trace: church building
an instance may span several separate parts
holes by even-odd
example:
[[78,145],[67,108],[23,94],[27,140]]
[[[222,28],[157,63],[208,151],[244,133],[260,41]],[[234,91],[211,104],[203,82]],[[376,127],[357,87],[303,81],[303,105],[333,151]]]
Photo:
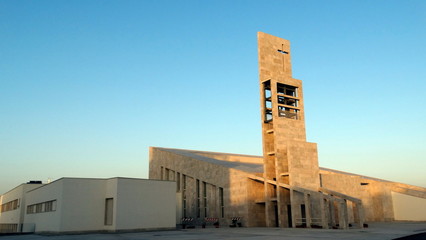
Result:
[[256,156],[154,147],[150,148],[150,179],[170,180],[177,182],[177,221],[183,223],[180,219],[190,219],[196,224],[205,224],[210,219],[215,219],[218,223],[228,225],[240,225],[250,227],[286,227],[335,228],[364,227],[366,222],[403,220],[412,221],[426,221],[426,192],[425,188],[319,167],[316,143],[306,142],[303,90],[302,81],[292,77],[290,41],[259,32],[258,38],[260,102],[263,145],[263,156]]

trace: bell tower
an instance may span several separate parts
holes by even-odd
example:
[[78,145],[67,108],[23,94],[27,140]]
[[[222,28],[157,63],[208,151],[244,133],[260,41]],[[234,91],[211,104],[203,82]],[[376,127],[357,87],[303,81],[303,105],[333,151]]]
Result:
[[[290,41],[260,32],[258,32],[258,48],[261,106],[261,114],[263,145],[265,205],[266,217],[266,225],[270,227],[276,226],[291,227],[291,204],[303,204],[303,199],[299,199],[288,190],[295,187],[299,187],[317,192],[319,188],[319,170],[316,144],[306,142],[306,138],[302,81],[292,77]],[[287,186],[287,188],[279,186]]]

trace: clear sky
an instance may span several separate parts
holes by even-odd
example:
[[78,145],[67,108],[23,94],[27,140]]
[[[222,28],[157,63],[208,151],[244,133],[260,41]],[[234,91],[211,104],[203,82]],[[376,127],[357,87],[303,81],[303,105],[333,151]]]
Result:
[[262,155],[257,55],[257,32],[262,31],[291,41],[293,77],[304,81],[305,111],[308,141],[318,143],[320,166],[426,187],[426,1],[361,1],[251,1],[247,0],[151,1],[104,0],[96,1],[27,1],[1,0],[0,8],[0,194],[28,180],[52,180],[62,177],[148,177],[148,146],[155,146],[257,155]]

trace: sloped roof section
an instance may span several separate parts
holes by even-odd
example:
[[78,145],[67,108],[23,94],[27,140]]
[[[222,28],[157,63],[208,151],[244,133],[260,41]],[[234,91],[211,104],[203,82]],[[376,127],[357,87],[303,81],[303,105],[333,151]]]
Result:
[[[201,161],[207,162],[213,164],[246,172],[251,173],[263,173],[263,157],[261,156],[239,154],[227,153],[192,150],[168,148],[154,147],[157,149],[192,158]],[[355,176],[375,181],[381,182],[385,182],[396,185],[394,187],[399,187],[406,188],[418,191],[425,191],[426,188],[409,185],[386,180],[367,176],[353,173],[346,172],[328,168],[320,167],[320,172],[327,173],[325,172],[341,174],[351,176]]]
[[[262,157],[248,155],[244,155],[223,153],[209,152],[192,150],[188,150],[167,148],[156,148],[161,150],[188,157],[201,161],[207,162],[213,164],[220,165],[224,167],[231,168],[242,171],[253,173],[263,173],[263,164],[254,162],[259,162],[259,157],[262,161]],[[243,160],[247,158],[251,159],[250,163]],[[244,159],[240,161],[237,159]]]

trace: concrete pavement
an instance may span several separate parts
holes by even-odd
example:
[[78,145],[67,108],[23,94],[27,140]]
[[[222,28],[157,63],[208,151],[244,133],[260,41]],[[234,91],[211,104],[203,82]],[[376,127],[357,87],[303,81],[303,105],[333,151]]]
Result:
[[393,222],[389,223],[370,223],[369,228],[359,229],[340,230],[306,229],[270,228],[228,228],[230,227],[200,229],[202,228],[167,231],[144,232],[124,233],[65,235],[60,235],[46,236],[33,234],[29,235],[1,236],[0,240],[78,240],[82,239],[101,240],[145,240],[149,239],[160,240],[194,240],[198,239],[209,240],[225,239],[234,240],[250,240],[254,239],[271,240],[290,240],[331,239],[358,240],[389,240],[405,236],[426,232],[426,222],[419,223],[409,222]]

